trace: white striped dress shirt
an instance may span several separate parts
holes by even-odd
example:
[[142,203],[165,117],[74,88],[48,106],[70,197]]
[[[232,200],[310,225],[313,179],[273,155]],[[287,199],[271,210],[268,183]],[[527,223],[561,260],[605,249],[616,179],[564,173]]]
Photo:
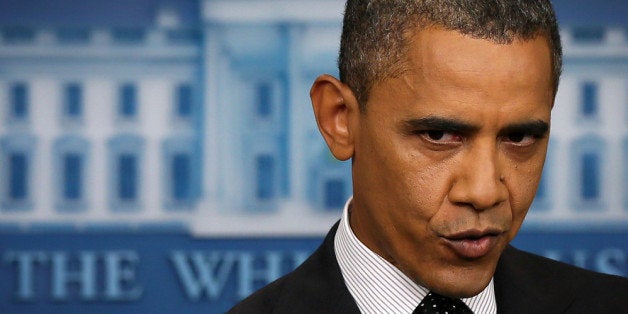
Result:
[[[349,205],[352,199],[349,199],[344,207],[343,214],[335,238],[335,253],[346,285],[362,313],[372,313],[376,314],[387,313],[395,314],[412,313],[429,291],[413,281],[390,263],[369,249],[357,239],[349,225]],[[470,298],[463,298],[462,301],[475,313],[496,313],[496,305],[493,280],[480,294]]]

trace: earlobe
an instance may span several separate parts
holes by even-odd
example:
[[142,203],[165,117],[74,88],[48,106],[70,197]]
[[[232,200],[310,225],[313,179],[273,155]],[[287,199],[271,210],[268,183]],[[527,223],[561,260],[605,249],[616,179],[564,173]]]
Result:
[[354,152],[354,140],[357,114],[359,114],[357,102],[353,93],[349,87],[332,76],[326,75],[321,75],[314,83],[311,89],[310,94],[315,117],[320,131],[333,155],[340,160],[346,160],[352,157]]

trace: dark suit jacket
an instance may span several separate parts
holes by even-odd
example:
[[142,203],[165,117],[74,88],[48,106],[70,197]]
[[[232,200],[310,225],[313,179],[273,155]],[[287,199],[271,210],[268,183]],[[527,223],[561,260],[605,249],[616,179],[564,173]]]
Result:
[[[495,290],[498,313],[628,313],[628,279],[622,277],[599,274],[518,250],[510,246],[504,250],[498,264],[494,278]],[[231,309],[228,313],[359,313],[359,309],[345,285],[334,251],[334,237],[337,227],[337,223],[327,235],[322,245],[300,266],[292,272],[258,291]]]

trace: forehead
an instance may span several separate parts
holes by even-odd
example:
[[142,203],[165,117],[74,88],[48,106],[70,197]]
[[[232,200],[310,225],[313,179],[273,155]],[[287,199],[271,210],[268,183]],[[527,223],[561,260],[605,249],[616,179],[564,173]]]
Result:
[[471,112],[478,117],[501,117],[517,112],[521,115],[533,115],[532,111],[543,112],[544,116],[553,103],[553,90],[551,56],[551,52],[547,39],[541,36],[527,40],[514,40],[510,43],[502,44],[488,40],[476,38],[453,31],[440,28],[426,28],[418,31],[410,36],[407,45],[403,73],[397,77],[388,78],[376,83],[371,90],[368,108],[372,108],[382,114],[409,116],[436,114],[466,115]]
[[459,32],[437,27],[429,27],[414,32],[409,38],[406,49],[406,75],[427,77],[432,81],[439,81],[448,80],[452,84],[467,85],[475,83],[482,85],[490,84],[498,86],[502,83],[519,84],[523,85],[540,84],[551,86],[551,51],[547,37],[539,36],[528,40],[516,39],[509,43],[499,43],[489,40],[470,37]]

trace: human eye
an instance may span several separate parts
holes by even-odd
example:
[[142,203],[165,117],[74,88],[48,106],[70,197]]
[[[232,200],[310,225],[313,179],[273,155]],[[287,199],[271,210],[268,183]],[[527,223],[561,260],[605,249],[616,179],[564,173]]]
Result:
[[541,139],[546,138],[549,134],[549,125],[546,121],[538,120],[537,121],[533,121],[509,126],[500,133],[502,142],[503,142],[513,147],[520,148],[532,147]]
[[509,143],[516,146],[523,147],[529,146],[535,144],[538,139],[541,135],[528,134],[520,132],[515,132],[513,133],[507,134],[504,138],[505,142]]
[[438,150],[446,150],[453,149],[461,145],[466,138],[474,132],[476,128],[474,126],[459,120],[440,117],[429,116],[408,120],[404,122],[403,127],[404,133],[413,135],[420,139],[422,143],[429,149]]
[[454,132],[443,130],[425,130],[423,131],[419,131],[418,133],[422,138],[431,143],[438,144],[454,144],[458,143],[462,141],[462,137],[458,134]]

